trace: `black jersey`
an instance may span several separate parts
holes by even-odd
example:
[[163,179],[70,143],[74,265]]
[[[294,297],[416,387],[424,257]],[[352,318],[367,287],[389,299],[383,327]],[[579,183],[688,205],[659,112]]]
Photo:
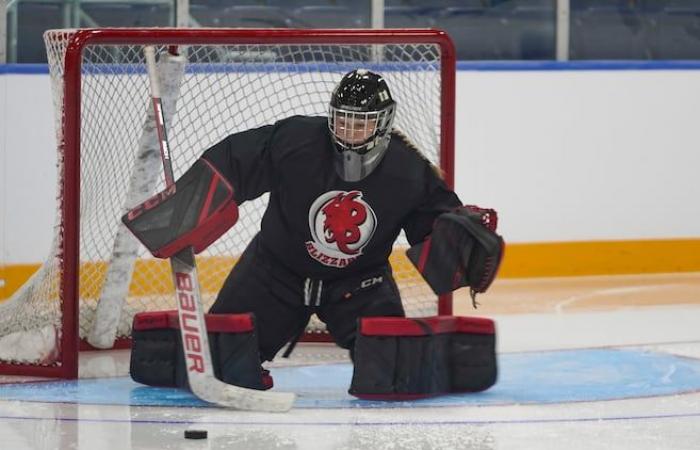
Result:
[[294,116],[270,125],[231,135],[206,151],[203,157],[215,165],[234,187],[236,200],[239,204],[270,192],[269,203],[263,217],[258,238],[262,246],[285,266],[301,276],[317,279],[333,279],[386,264],[397,236],[403,228],[411,244],[421,242],[431,231],[433,222],[437,215],[461,204],[456,194],[447,187],[432,165],[400,135],[393,134],[387,151],[380,165],[366,177],[356,182],[347,182],[338,176],[334,167],[334,149],[325,117]]

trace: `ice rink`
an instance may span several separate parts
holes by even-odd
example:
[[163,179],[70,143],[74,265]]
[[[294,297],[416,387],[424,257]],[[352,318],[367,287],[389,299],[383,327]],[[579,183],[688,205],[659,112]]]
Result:
[[[418,401],[384,403],[357,400],[347,394],[352,368],[341,352],[327,345],[302,345],[290,361],[277,361],[270,366],[277,390],[292,390],[299,395],[294,409],[290,413],[272,414],[231,411],[208,407],[184,391],[143,387],[127,378],[128,354],[125,350],[107,354],[87,353],[81,357],[81,381],[30,380],[5,377],[0,385],[0,448],[5,449],[456,449],[700,449],[700,273],[682,274],[516,280],[499,280],[481,300],[482,307],[474,313],[467,297],[456,298],[456,314],[490,317],[496,321],[499,355],[499,380],[495,386],[482,393],[440,397]],[[207,440],[187,440],[183,435],[187,429],[208,430]],[[317,355],[315,362],[309,366],[310,355]]]

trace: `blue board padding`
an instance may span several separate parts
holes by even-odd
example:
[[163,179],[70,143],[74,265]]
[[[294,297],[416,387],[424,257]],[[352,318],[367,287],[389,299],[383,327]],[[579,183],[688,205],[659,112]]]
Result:
[[[500,60],[498,61],[458,61],[455,68],[459,71],[602,71],[649,70],[700,70],[700,60],[589,60],[558,61],[548,60]],[[235,72],[242,71],[261,70],[270,72],[307,71],[310,66],[302,64],[293,65],[298,68],[283,64],[259,64],[254,67],[218,63],[216,64],[195,64],[187,70],[192,73],[214,73],[230,71]],[[9,63],[0,65],[0,75],[7,74],[49,74],[48,64]],[[349,70],[356,67],[356,63],[330,63],[323,65],[324,70]],[[145,67],[135,68],[124,64],[124,73],[145,73]],[[375,65],[374,70],[397,70],[396,65],[392,66],[388,64],[385,66]],[[114,70],[113,64],[110,70]]]
[[[700,360],[680,357],[664,353],[627,349],[590,349],[529,353],[506,354],[499,357],[499,379],[495,386],[485,392],[443,396],[415,401],[395,402],[363,401],[346,394],[352,375],[352,366],[348,364],[333,364],[273,369],[276,390],[298,393],[295,408],[439,407],[471,405],[541,404],[586,401],[596,401],[678,394],[700,390]],[[27,383],[0,385],[0,398],[8,400],[73,403],[187,407],[207,405],[185,390],[147,387],[136,383],[127,377],[105,379]]]

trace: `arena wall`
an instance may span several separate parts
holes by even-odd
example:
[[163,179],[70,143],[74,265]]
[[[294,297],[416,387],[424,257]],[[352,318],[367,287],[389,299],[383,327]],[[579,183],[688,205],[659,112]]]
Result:
[[[700,64],[657,63],[608,65],[595,63],[505,64],[460,64],[457,79],[456,190],[464,202],[496,208],[500,214],[500,230],[509,244],[502,275],[509,277],[688,271],[700,271],[700,185],[698,174],[700,163],[698,115],[700,108]],[[0,280],[0,299],[9,295],[45,258],[50,247],[56,206],[55,134],[49,78],[45,66],[0,66]]]

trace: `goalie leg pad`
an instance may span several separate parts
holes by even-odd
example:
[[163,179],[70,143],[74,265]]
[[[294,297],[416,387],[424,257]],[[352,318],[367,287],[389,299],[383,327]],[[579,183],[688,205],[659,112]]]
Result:
[[400,318],[386,317],[361,319],[355,346],[354,372],[349,393],[361,399],[378,400],[400,400],[421,398],[456,392],[475,392],[487,389],[497,381],[497,367],[495,349],[495,327],[492,320],[481,318],[438,316],[423,318]]
[[238,208],[233,196],[233,189],[229,182],[206,160],[200,158],[176,183],[132,209],[122,217],[122,222],[153,255],[160,258],[168,258],[185,248],[191,246],[196,254],[205,249],[235,224],[238,218]]
[[[138,314],[134,317],[130,366],[130,375],[134,381],[151,386],[189,388],[186,368],[185,354],[182,348],[179,324],[176,311],[159,311]],[[212,356],[212,362],[216,378],[228,384],[255,389],[270,389],[273,384],[272,379],[267,371],[261,369],[257,338],[252,314],[206,314],[205,317]]]

